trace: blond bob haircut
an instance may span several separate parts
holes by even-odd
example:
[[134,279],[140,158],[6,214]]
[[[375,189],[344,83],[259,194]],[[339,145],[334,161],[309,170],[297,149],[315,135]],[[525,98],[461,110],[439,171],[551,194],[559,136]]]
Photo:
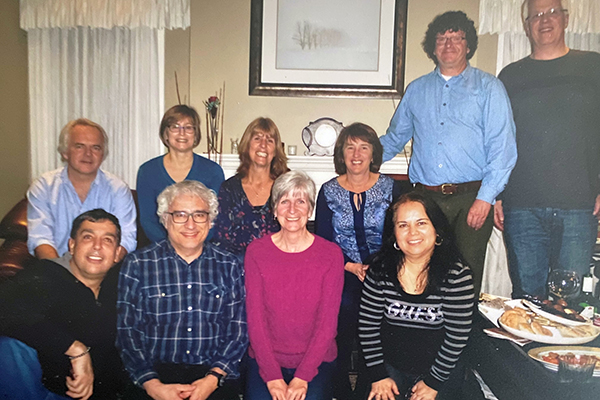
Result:
[[72,130],[77,126],[86,126],[90,127],[95,128],[100,132],[103,138],[103,160],[105,160],[109,152],[108,148],[108,144],[109,140],[106,131],[100,125],[86,118],[80,118],[69,121],[62,129],[59,136],[59,142],[57,150],[61,156],[62,162],[66,161],[64,155],[67,151],[69,146],[69,141]]
[[241,178],[247,177],[248,172],[251,164],[251,160],[249,152],[251,139],[260,132],[270,136],[275,140],[275,152],[270,169],[270,175],[271,179],[275,179],[290,169],[287,166],[287,158],[283,150],[280,133],[275,123],[270,118],[260,117],[254,120],[247,126],[238,146],[238,150],[240,162],[237,172]]
[[159,134],[161,140],[165,147],[169,148],[168,139],[168,127],[185,118],[189,118],[191,121],[194,128],[194,147],[198,146],[201,140],[200,117],[196,110],[192,107],[185,105],[176,105],[166,111],[161,121]]
[[208,188],[203,184],[197,181],[191,180],[185,180],[169,186],[162,191],[157,198],[158,207],[157,210],[157,214],[162,224],[166,227],[166,223],[167,213],[172,202],[178,197],[182,195],[188,195],[197,197],[204,201],[209,207],[209,219],[211,226],[218,213],[218,200],[214,191]]
[[310,208],[309,213],[313,211],[315,206],[316,188],[314,181],[303,171],[296,170],[292,170],[278,177],[275,181],[272,188],[272,208],[275,210],[280,200],[285,196],[289,194],[295,196],[302,193],[308,200]]

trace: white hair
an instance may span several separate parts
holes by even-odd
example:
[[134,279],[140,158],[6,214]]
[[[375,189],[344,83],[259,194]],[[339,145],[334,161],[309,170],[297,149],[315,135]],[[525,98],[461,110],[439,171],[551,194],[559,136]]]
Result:
[[[529,15],[529,5],[532,0],[524,0],[521,7],[521,15],[523,23],[525,24],[527,19]],[[568,0],[560,0],[562,10],[563,9],[567,9],[568,4]]]
[[162,191],[157,198],[157,205],[158,203],[157,214],[162,224],[166,227],[166,217],[169,207],[175,199],[181,195],[189,195],[198,197],[208,205],[209,219],[211,225],[218,213],[218,200],[214,191],[208,188],[203,184],[197,181],[191,180],[185,180],[169,186]]
[[69,139],[72,131],[75,126],[88,126],[97,129],[101,133],[103,140],[103,162],[109,154],[108,145],[108,137],[106,131],[98,124],[86,118],[78,118],[80,119],[71,120],[63,127],[59,136],[59,143],[57,149],[60,155],[63,162],[67,160],[64,157],[64,155],[67,151],[69,144]]
[[297,170],[293,170],[279,176],[275,181],[272,188],[272,205],[274,210],[281,199],[281,198],[290,193],[302,193],[306,196],[310,206],[310,213],[315,208],[316,187],[314,182],[306,173]]

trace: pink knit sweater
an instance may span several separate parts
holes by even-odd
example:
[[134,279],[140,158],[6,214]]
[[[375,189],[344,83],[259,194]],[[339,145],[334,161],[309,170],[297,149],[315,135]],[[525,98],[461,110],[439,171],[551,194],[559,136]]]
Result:
[[296,368],[295,376],[309,382],[316,376],[320,363],[333,361],[337,355],[335,339],[337,331],[337,322],[344,276],[344,264],[342,252],[336,244],[316,236],[312,245],[305,251],[298,253],[287,253],[274,246],[270,235],[253,241],[247,249],[245,257],[245,279],[247,294],[247,314],[250,343],[249,354],[258,362],[260,375],[265,382],[277,379],[282,379],[281,368]]

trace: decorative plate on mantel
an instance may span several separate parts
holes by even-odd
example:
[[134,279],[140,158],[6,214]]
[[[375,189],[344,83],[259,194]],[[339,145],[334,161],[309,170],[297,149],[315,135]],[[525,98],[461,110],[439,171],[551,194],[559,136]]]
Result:
[[302,130],[302,139],[307,148],[305,155],[309,156],[316,155],[322,156],[325,155],[333,155],[336,139],[343,128],[343,124],[331,118],[325,117],[312,122]]

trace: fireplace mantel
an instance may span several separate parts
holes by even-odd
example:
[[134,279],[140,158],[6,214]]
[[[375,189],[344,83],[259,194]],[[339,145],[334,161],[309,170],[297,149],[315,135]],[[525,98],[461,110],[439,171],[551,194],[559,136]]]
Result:
[[[306,172],[315,182],[318,191],[323,183],[336,176],[332,156],[288,156],[288,167],[293,170],[300,170]],[[407,160],[401,155],[383,164],[380,170],[381,173],[392,174],[407,174],[408,166]],[[234,175],[239,165],[239,156],[232,154],[223,154],[221,163],[226,179]]]

